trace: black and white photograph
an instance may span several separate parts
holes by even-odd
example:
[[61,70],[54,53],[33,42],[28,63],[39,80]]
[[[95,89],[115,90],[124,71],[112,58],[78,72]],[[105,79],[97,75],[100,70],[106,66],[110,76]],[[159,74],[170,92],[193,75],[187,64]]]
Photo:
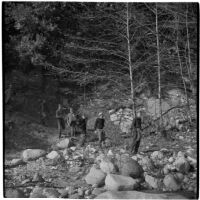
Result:
[[2,112],[3,130],[2,134],[3,154],[3,175],[2,198],[53,198],[78,199],[199,199],[199,129],[198,125],[199,119],[199,2],[176,2],[88,1],[1,1],[2,11]]

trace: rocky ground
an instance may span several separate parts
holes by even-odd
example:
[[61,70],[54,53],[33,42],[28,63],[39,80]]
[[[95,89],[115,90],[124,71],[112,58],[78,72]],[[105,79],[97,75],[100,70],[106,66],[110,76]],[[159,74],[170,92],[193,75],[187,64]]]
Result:
[[101,150],[98,146],[95,136],[92,141],[90,132],[86,143],[82,148],[79,144],[78,138],[72,140],[65,136],[59,140],[55,129],[50,128],[22,119],[18,120],[17,125],[11,132],[6,133],[5,138],[5,146],[4,179],[5,197],[20,197],[69,198],[73,199],[84,198],[110,198],[155,199],[173,199],[177,198],[186,199],[196,198],[197,186],[196,180],[197,174],[196,130],[192,129],[188,129],[184,132],[172,132],[172,136],[175,140],[166,141],[156,134],[143,136],[138,155],[133,155],[126,149],[125,140],[131,140],[127,138],[118,146],[113,145],[110,139],[106,139],[106,144]]

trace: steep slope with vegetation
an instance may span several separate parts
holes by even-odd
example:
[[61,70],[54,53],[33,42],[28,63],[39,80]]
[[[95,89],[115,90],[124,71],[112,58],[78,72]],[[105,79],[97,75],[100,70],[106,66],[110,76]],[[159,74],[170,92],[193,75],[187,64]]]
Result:
[[[120,154],[132,157],[129,148],[132,144],[132,136],[129,130],[130,123],[126,118],[130,118],[131,124],[138,110],[142,113],[143,123],[143,135],[139,154],[132,160],[137,160],[145,171],[143,179],[139,181],[139,190],[153,189],[157,192],[174,190],[168,186],[173,183],[179,192],[185,190],[195,195],[196,191],[196,128],[197,62],[198,58],[197,29],[198,3],[151,3],[55,2],[3,2],[3,53],[5,129],[4,133],[5,173],[5,188],[24,188],[22,193],[14,191],[14,195],[25,193],[26,197],[37,195],[44,197],[51,197],[66,196],[72,198],[93,198],[108,189],[100,187],[98,193],[93,191],[99,189],[97,185],[90,187],[88,183],[84,178],[94,163],[99,164],[95,157],[104,156],[111,162]],[[75,138],[74,144],[77,148],[68,146],[61,150],[55,149],[56,144],[68,138],[59,140],[56,125],[55,112],[59,103],[65,106],[74,108],[76,113],[85,114],[88,119],[88,132],[85,147],[79,147],[79,137]],[[104,113],[106,120],[105,130],[107,138],[107,143],[103,151],[97,147],[96,136],[92,131],[95,119],[100,111]],[[50,157],[43,157],[27,162],[20,158],[20,153],[26,149],[45,149],[45,155],[55,150]],[[48,115],[46,126],[41,125],[41,102],[45,99],[47,103]],[[152,154],[162,155],[159,164],[152,158]],[[153,168],[145,169],[149,162],[153,162]],[[41,173],[34,178],[35,170],[41,169]],[[112,174],[123,175],[120,170]],[[37,178],[43,173],[43,180]],[[63,137],[67,137],[68,127]],[[47,187],[58,189],[50,191]],[[9,189],[7,196],[13,194]],[[108,186],[105,179],[102,184]],[[20,159],[9,162],[16,157]],[[103,195],[120,195],[107,193]],[[155,178],[147,178],[146,174]],[[166,152],[160,151],[166,147]],[[82,153],[88,150],[88,155]],[[177,178],[176,182],[171,175]],[[77,157],[80,162],[76,163]]]

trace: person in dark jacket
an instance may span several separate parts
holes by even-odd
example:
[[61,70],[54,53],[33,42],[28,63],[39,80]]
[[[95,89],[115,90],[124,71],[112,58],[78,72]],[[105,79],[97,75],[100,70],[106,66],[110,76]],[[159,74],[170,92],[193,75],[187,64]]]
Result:
[[142,125],[142,121],[140,112],[138,112],[135,119],[133,121],[131,129],[133,134],[133,141],[131,147],[131,152],[133,152],[135,154],[139,153],[138,152],[138,151],[140,144],[142,132],[141,125]]
[[104,113],[100,112],[97,119],[96,118],[94,129],[95,131],[98,135],[99,142],[99,146],[102,147],[103,142],[104,144],[105,138],[105,133],[103,129],[105,124],[105,119],[103,118],[103,114]]
[[75,135],[75,133],[76,129],[75,131],[76,127],[76,118],[78,118],[74,115],[76,114],[74,113],[72,108],[70,108],[70,111],[67,116],[67,123],[70,128],[70,133],[71,137],[74,137]]
[[59,105],[58,103],[58,109],[56,111],[56,117],[58,126],[59,138],[61,138],[61,129],[65,129],[65,122],[64,121],[65,111],[60,103]]

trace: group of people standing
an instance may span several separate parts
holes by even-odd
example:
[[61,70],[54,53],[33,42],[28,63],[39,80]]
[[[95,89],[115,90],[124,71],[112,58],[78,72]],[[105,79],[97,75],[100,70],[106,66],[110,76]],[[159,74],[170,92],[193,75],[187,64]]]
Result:
[[[56,111],[56,115],[57,123],[59,138],[61,138],[62,132],[62,130],[66,130],[66,126],[70,127],[70,137],[74,137],[76,133],[77,132],[84,135],[85,137],[87,133],[86,126],[87,128],[87,120],[84,114],[82,115],[75,114],[72,108],[69,108],[69,113],[67,113],[67,109],[65,108],[60,104],[58,104],[58,107]],[[141,128],[142,121],[140,113],[137,113],[137,115],[133,121],[132,125],[131,130],[133,137],[133,142],[131,146],[131,150],[133,153],[137,153],[139,148],[142,134],[142,126]],[[95,132],[98,136],[99,146],[102,147],[102,145],[106,143],[105,142],[106,137],[104,129],[105,125],[105,121],[104,116],[102,112],[100,112],[95,122],[94,126],[94,130]],[[42,124],[45,124],[46,114],[46,109],[47,111],[46,105],[46,103],[45,99],[42,103],[41,120]]]
[[58,104],[58,109],[56,111],[56,116],[58,128],[59,134],[59,138],[61,138],[62,130],[64,130],[66,128],[66,124],[69,128],[70,126],[70,136],[73,137],[74,137],[77,130],[82,134],[86,135],[86,119],[84,115],[80,116],[75,114],[72,108],[69,109],[69,113],[67,115],[66,111],[66,107],[65,109],[61,104]]

